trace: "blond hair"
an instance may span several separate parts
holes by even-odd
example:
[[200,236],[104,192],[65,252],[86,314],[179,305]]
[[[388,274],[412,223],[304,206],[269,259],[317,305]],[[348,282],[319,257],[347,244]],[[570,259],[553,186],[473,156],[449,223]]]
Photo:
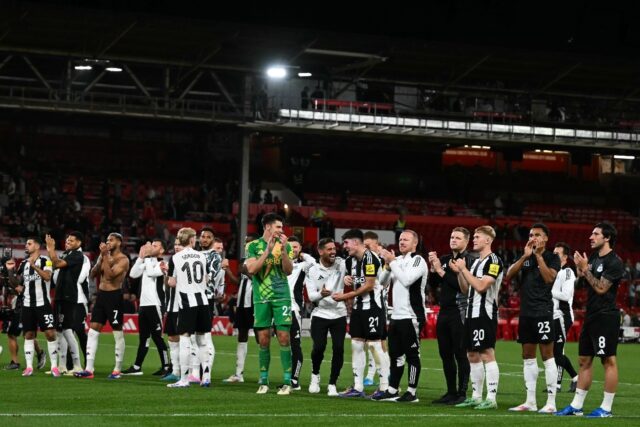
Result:
[[476,228],[473,233],[481,233],[491,238],[492,242],[496,237],[496,233],[493,227],[486,225],[485,226],[481,226]]
[[183,247],[189,246],[191,238],[195,238],[196,234],[196,232],[193,228],[185,227],[179,230],[176,237],[180,244],[180,245],[185,246]]

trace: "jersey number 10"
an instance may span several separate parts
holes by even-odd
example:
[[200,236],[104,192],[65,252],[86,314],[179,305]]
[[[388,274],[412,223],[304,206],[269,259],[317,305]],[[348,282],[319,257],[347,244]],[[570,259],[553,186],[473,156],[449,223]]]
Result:
[[[204,266],[200,261],[196,261],[192,264],[186,263],[182,265],[181,271],[187,274],[187,278],[188,284],[192,284],[195,280],[196,283],[202,283],[204,276]],[[193,270],[193,275],[191,274]]]

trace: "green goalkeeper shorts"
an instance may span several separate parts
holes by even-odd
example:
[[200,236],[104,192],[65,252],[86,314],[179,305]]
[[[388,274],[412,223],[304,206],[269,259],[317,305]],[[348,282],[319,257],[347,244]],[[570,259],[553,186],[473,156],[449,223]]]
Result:
[[259,329],[270,328],[273,324],[277,330],[285,331],[289,331],[292,323],[291,304],[291,300],[283,300],[281,301],[269,301],[257,303],[254,303],[254,328]]

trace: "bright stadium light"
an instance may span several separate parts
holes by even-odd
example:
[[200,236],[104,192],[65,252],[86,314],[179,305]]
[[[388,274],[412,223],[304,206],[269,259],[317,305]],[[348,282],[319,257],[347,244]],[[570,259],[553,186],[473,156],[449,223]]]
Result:
[[266,72],[268,77],[270,78],[277,79],[282,79],[286,77],[287,76],[287,72],[284,66],[278,65],[274,66],[272,66],[268,68]]
[[92,70],[92,66],[90,65],[80,64],[74,66],[74,69],[80,71],[88,70]]
[[629,155],[614,155],[614,159],[627,160],[634,160],[635,158],[635,156]]
[[113,66],[109,66],[111,67],[106,67],[105,70],[109,72],[122,72],[122,68]]
[[298,77],[304,78],[309,77],[313,76],[312,75],[312,73],[308,72],[299,72],[298,75]]

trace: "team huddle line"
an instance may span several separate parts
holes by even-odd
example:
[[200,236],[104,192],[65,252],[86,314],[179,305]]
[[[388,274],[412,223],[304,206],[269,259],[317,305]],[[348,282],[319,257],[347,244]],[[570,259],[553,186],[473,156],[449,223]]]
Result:
[[[617,289],[624,271],[622,262],[613,250],[617,235],[615,228],[607,222],[596,224],[590,237],[591,254],[572,252],[567,244],[560,242],[549,248],[549,229],[542,223],[532,224],[523,255],[506,270],[503,260],[491,250],[496,231],[490,226],[477,227],[472,234],[462,226],[452,229],[449,244],[452,253],[443,256],[431,251],[426,259],[417,252],[420,237],[410,229],[399,234],[397,254],[379,245],[376,233],[350,229],[341,237],[345,258],[337,257],[336,241],[327,237],[318,242],[319,261],[302,252],[299,239],[283,234],[284,219],[273,213],[262,218],[264,233],[261,237],[248,236],[238,278],[214,247],[214,231],[207,227],[200,232],[200,250],[196,250],[196,230],[180,228],[174,244],[175,254],[164,263],[165,243],[157,239],[142,246],[133,267],[120,249],[124,239],[119,233],[110,233],[93,268],[82,252],[82,235],[73,232],[66,237],[64,254],[57,256],[54,239],[46,235],[46,256],[41,255],[41,242],[36,238],[26,239],[26,258],[17,269],[8,259],[9,283],[23,301],[19,319],[23,327],[26,368],[21,375],[32,376],[37,329],[45,333],[53,377],[69,374],[83,379],[93,379],[99,335],[107,322],[112,326],[115,343],[115,366],[108,378],[117,380],[123,375],[140,375],[150,339],[156,344],[163,367],[157,372],[170,388],[185,388],[195,383],[209,388],[215,352],[211,336],[212,305],[224,294],[224,276],[239,285],[234,325],[238,330],[236,372],[224,382],[242,382],[249,332],[253,328],[259,348],[259,394],[269,393],[270,337],[278,339],[283,383],[276,392],[284,396],[301,389],[300,378],[303,357],[300,340],[304,288],[314,308],[311,314],[312,370],[308,393],[321,392],[320,369],[330,334],[332,342],[331,368],[326,390],[329,396],[418,404],[417,390],[421,373],[420,334],[426,318],[425,297],[427,281],[440,288],[440,310],[435,329],[448,391],[433,403],[480,410],[496,410],[500,375],[496,346],[499,289],[503,280],[520,276],[521,298],[518,338],[522,348],[526,401],[508,410],[580,417],[592,379],[592,359],[600,357],[605,370],[604,401],[587,417],[610,417],[618,379],[616,354],[619,323],[615,302]],[[123,331],[122,285],[127,275],[141,279],[139,312],[140,342],[134,365],[122,370],[125,348]],[[586,318],[579,339],[579,368],[577,372],[563,350],[573,319],[572,301],[576,279],[588,283]],[[353,385],[341,393],[336,388],[343,364],[347,322],[351,339]],[[573,402],[558,412],[555,398],[565,370],[570,376]],[[547,402],[538,410],[536,395],[538,349],[543,360]],[[89,276],[100,281],[87,335],[83,324],[87,313]],[[376,373],[380,386],[368,397],[363,388],[374,383]],[[400,383],[406,369],[408,388],[401,394]],[[55,282],[55,301],[50,301],[50,282]],[[168,349],[162,337],[165,311],[164,333],[168,336]],[[85,368],[81,366],[80,351],[85,352]],[[576,272],[567,263],[572,256]],[[369,374],[364,376],[369,357]]]

